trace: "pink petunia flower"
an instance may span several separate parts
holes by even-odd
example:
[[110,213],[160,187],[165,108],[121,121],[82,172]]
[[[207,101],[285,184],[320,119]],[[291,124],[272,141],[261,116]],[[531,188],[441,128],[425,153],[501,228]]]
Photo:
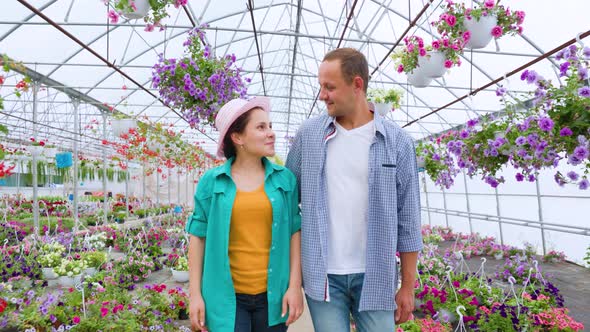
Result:
[[444,64],[445,68],[451,68],[453,64],[453,62],[452,61],[447,59],[448,60],[445,60]]
[[397,69],[398,74],[399,73],[402,73],[404,70],[404,68],[402,64],[400,64]]
[[486,0],[484,4],[485,8],[492,9],[495,5],[495,4],[494,0]]
[[424,48],[420,48],[419,51],[419,55],[421,56],[425,56],[426,54],[426,50]]
[[439,49],[441,45],[440,46],[440,41],[436,40],[432,42],[432,48],[436,50],[438,50]]
[[455,26],[456,22],[456,17],[452,15],[448,15],[446,19],[447,24],[452,27]]
[[496,38],[498,38],[502,36],[503,35],[503,31],[501,26],[495,26],[492,30],[492,35]]
[[119,14],[113,10],[109,10],[108,15],[109,20],[110,18],[110,23],[113,24],[117,24],[119,19]]

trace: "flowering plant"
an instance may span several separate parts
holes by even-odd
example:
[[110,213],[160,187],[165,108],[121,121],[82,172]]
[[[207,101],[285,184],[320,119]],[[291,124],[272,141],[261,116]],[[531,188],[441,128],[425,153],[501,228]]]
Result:
[[400,107],[401,99],[404,93],[396,89],[369,89],[367,96],[368,100],[375,103],[383,103],[392,104],[394,109],[398,109]]
[[429,46],[425,46],[423,39],[420,37],[414,35],[412,36],[404,38],[405,47],[402,51],[394,53],[391,58],[398,63],[397,70],[398,73],[411,73],[418,65],[418,56],[426,56],[427,51],[432,48]]
[[565,261],[566,257],[565,253],[563,252],[558,251],[554,250],[552,250],[545,254],[542,258],[544,262],[561,262]]
[[[147,0],[148,3],[151,10],[144,18],[144,20],[147,24],[145,31],[151,32],[156,26],[162,28],[161,20],[169,16],[166,9],[167,5],[174,5],[176,9],[187,4],[188,0]],[[109,5],[109,2],[114,9],[108,11],[108,17],[111,23],[114,24],[118,23],[119,15],[123,15],[135,12],[137,10],[136,1],[138,0],[102,0]]]
[[71,277],[79,275],[88,267],[85,261],[72,258],[70,255],[69,257],[62,259],[61,264],[57,266],[53,269],[55,273],[59,276],[66,276]]
[[464,45],[466,40],[462,38],[452,38],[442,37],[444,38],[434,40],[432,43],[432,50],[440,52],[444,54],[445,60],[444,65],[446,69],[450,68],[455,65],[460,67],[461,63],[460,56],[463,52]]
[[99,251],[89,251],[91,252],[86,252],[82,253],[82,258],[89,268],[98,268],[104,263],[107,261],[107,255],[105,252]]
[[175,270],[178,271],[188,271],[188,261],[186,257],[184,256],[180,256],[177,261],[174,267]]
[[[567,60],[561,66],[562,73],[566,78],[566,85],[556,87],[533,70],[522,72],[521,79],[536,85],[532,100],[526,103],[506,103],[506,115],[500,118],[489,115],[476,119],[469,120],[464,128],[456,131],[450,131],[435,139],[420,143],[417,148],[418,158],[424,161],[426,172],[442,187],[450,188],[461,169],[465,169],[470,177],[480,175],[485,182],[495,188],[506,179],[495,175],[505,164],[509,164],[519,171],[516,175],[516,181],[535,181],[540,169],[557,167],[563,159],[569,164],[583,168],[583,176],[574,171],[567,172],[567,177],[559,172],[555,174],[555,181],[562,186],[569,182],[577,184],[580,189],[587,189],[590,185],[588,178],[590,171],[590,142],[588,138],[590,127],[590,88],[587,83],[590,54],[590,48],[586,48],[581,52],[573,45],[559,53],[559,57]],[[502,96],[505,91],[499,91],[497,95]]]
[[396,328],[396,332],[421,332],[425,331],[430,332],[447,332],[452,331],[450,324],[436,321],[429,317],[425,317],[427,318],[410,320],[397,326]]
[[522,24],[526,14],[522,11],[511,11],[498,3],[501,1],[491,0],[486,0],[481,4],[476,4],[476,8],[466,8],[464,3],[455,3],[451,0],[447,0],[445,4],[441,5],[444,11],[440,16],[438,20],[431,23],[443,37],[446,36],[456,39],[461,38],[464,42],[468,42],[471,36],[469,32],[464,25],[464,21],[474,19],[479,21],[481,17],[494,16],[497,18],[497,24],[490,32],[496,39],[508,34],[513,35],[522,33]]
[[159,61],[153,66],[152,81],[153,88],[157,88],[165,103],[174,108],[179,109],[187,119],[192,128],[201,123],[206,124],[213,124],[218,110],[223,104],[232,99],[239,97],[245,98],[247,90],[245,84],[249,82],[247,78],[243,80],[241,74],[241,69],[234,66],[236,59],[235,55],[228,55],[223,58],[216,58],[213,54],[210,46],[205,42],[205,34],[199,27],[189,31],[189,36],[183,44],[186,48],[184,57],[179,59],[166,59],[160,56]]
[[38,256],[38,260],[39,264],[43,267],[49,268],[53,268],[56,267],[62,263],[62,256],[60,253],[56,252],[52,252],[52,253],[43,254]]

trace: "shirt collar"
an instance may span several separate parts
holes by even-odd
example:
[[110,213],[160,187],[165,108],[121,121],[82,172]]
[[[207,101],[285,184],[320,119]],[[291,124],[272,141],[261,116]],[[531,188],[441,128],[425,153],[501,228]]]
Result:
[[[385,121],[383,117],[377,113],[375,113],[373,109],[369,109],[373,114],[374,112],[374,120],[375,130],[376,134],[378,132],[385,137],[387,137],[383,121]],[[335,130],[335,126],[336,118],[334,117],[328,116],[325,125],[326,138],[328,138],[328,136],[331,136],[335,133],[330,130],[336,131]]]
[[[277,165],[271,162],[265,157],[262,158],[262,159],[265,169],[265,179],[271,174],[275,171],[280,171],[283,167],[279,165]],[[235,156],[230,158],[219,168],[218,174],[217,172],[216,177],[223,174],[231,178],[231,166],[235,160]]]

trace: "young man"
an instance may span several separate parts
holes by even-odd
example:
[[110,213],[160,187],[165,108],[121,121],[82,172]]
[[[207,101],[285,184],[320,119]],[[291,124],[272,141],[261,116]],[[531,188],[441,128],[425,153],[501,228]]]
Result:
[[[366,97],[368,78],[368,64],[365,57],[355,49],[343,48],[328,52],[319,68],[320,98],[327,105],[327,113],[306,121],[297,133],[285,164],[297,177],[301,195],[302,225],[302,255],[303,283],[314,327],[316,332],[349,331],[351,313],[360,332],[374,332],[393,331],[394,321],[400,323],[407,320],[414,308],[414,286],[418,251],[422,249],[418,176],[413,140],[399,126],[382,118],[370,110]],[[396,251],[400,252],[401,264],[401,288],[397,291]]]

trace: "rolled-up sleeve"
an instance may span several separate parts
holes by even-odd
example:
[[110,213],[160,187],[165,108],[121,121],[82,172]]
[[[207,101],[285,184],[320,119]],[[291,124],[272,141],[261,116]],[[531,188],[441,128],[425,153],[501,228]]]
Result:
[[398,169],[397,184],[397,196],[398,234],[397,251],[402,252],[417,252],[422,250],[423,245],[421,231],[420,197],[418,176],[416,158],[414,145],[411,139],[407,135],[401,144],[398,152],[397,171]]
[[207,216],[209,208],[205,203],[210,201],[202,198],[204,197],[211,196],[206,194],[209,189],[208,178],[206,173],[201,179],[197,187],[197,190],[194,196],[194,208],[193,212],[189,217],[185,228],[186,232],[195,236],[200,237],[206,237],[207,231]]
[[291,208],[289,209],[291,213],[291,224],[290,222],[291,235],[295,234],[296,232],[300,231],[301,227],[301,218],[299,204],[299,194],[296,186],[290,193],[290,200]]

